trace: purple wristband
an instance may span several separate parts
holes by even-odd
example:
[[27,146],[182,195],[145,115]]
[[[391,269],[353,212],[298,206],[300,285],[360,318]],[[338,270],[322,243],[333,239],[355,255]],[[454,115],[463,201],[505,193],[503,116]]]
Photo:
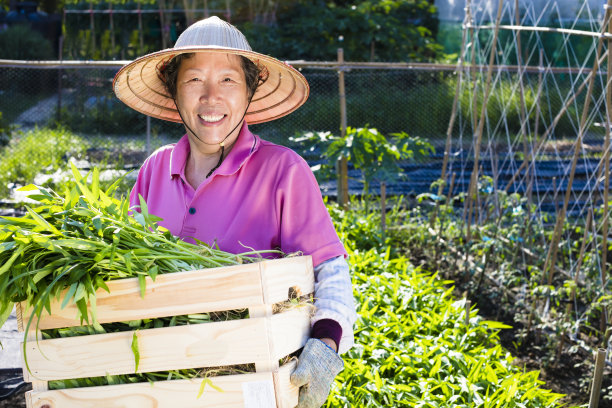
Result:
[[342,329],[339,323],[334,320],[330,319],[321,319],[314,323],[312,330],[311,337],[319,339],[324,338],[329,338],[333,340],[336,344],[337,349],[339,346],[340,340],[342,336]]

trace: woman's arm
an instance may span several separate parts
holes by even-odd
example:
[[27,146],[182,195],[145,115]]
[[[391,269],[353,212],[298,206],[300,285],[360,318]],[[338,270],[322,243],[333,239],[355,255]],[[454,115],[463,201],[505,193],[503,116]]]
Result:
[[321,339],[331,339],[336,343],[338,353],[344,353],[354,345],[353,326],[357,318],[348,264],[342,255],[325,261],[315,267],[315,302],[316,312],[312,320],[313,324],[313,337]]

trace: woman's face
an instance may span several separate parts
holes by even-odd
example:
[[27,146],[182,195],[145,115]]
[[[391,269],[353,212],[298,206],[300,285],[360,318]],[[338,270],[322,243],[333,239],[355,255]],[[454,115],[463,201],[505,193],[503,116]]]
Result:
[[[200,144],[199,148],[211,153],[219,151],[219,144],[225,140],[225,145],[230,146],[236,139],[242,126],[238,126],[242,119],[248,104],[246,80],[240,57],[236,55],[217,53],[195,53],[193,57],[183,60],[178,70],[177,85],[177,101],[184,121],[185,121],[191,142]],[[195,132],[197,136],[205,144],[201,143],[190,134],[190,130]]]

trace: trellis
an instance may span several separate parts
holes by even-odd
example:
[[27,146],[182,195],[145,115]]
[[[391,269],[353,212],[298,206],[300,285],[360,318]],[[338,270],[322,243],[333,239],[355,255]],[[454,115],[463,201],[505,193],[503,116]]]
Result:
[[[468,0],[462,34],[462,45],[457,66],[457,85],[447,134],[438,197],[446,191],[450,197],[454,187],[456,173],[451,170],[465,171],[473,160],[463,210],[463,242],[471,243],[483,220],[483,204],[479,198],[478,189],[484,163],[491,166],[498,223],[502,217],[496,192],[520,191],[528,200],[528,212],[532,203],[537,204],[538,212],[530,215],[530,222],[545,226],[543,204],[553,201],[558,208],[542,272],[542,285],[552,285],[555,274],[564,273],[566,278],[578,283],[586,254],[590,252],[598,261],[602,296],[608,295],[607,249],[611,238],[609,234],[610,145],[612,121],[612,63],[609,52],[612,41],[612,0],[608,0],[603,18],[592,26],[592,31],[575,29],[575,22],[568,27],[547,27],[539,24],[541,15],[530,2],[523,2],[525,12],[521,15],[518,1],[498,0],[495,15],[483,13],[477,17],[473,12],[479,0]],[[558,140],[555,130],[562,117],[568,117],[570,109],[580,118],[569,118],[576,132],[576,138],[572,142],[570,167],[553,180],[553,189],[533,189],[538,180],[538,162],[542,159],[545,145],[554,145]],[[552,60],[544,58],[542,37],[543,33],[563,36],[563,44],[558,53],[565,53],[567,66],[578,65],[577,71],[568,75],[571,85],[567,93],[563,93],[553,74]],[[517,96],[520,130],[515,133],[509,129],[507,116],[516,106],[506,102],[498,123],[494,123],[487,113],[489,98],[506,83],[511,83],[512,96]],[[568,224],[585,229],[578,259],[571,259],[570,271],[563,271],[558,264],[558,254],[562,245],[569,245],[567,236],[563,244],[564,226]],[[584,143],[589,130],[602,125],[605,131],[601,157],[593,159],[585,171],[586,181],[583,186],[577,186],[577,168],[588,156]],[[593,38],[592,46],[587,55],[593,60],[592,67],[584,60],[578,62],[568,40],[572,35]],[[561,108],[552,119],[545,121],[538,100],[548,98],[554,91],[562,101]],[[603,305],[599,330],[600,342],[609,348],[611,311]],[[534,298],[531,308],[530,325],[536,310],[545,315],[549,305]],[[471,119],[462,121],[460,99],[462,95],[472,100],[468,112],[463,112]],[[596,352],[600,376],[605,362],[607,366],[605,346]],[[517,63],[514,79],[509,70],[499,68],[507,64],[515,52]],[[498,185],[502,170],[513,173],[506,185]],[[538,46],[526,51],[521,42],[525,35]],[[597,21],[593,12],[584,1],[579,14],[585,14]],[[432,228],[436,222],[441,204],[438,200],[431,222]],[[474,254],[469,253],[457,254],[473,265]],[[504,157],[500,158],[497,150],[502,139],[506,149]],[[560,14],[556,3],[550,0],[545,7]],[[503,29],[512,35],[506,43],[499,38]],[[557,89],[544,89],[546,79],[551,79]],[[526,73],[538,70],[537,80],[532,82]],[[535,104],[526,101],[526,92],[535,94]],[[588,237],[597,238],[591,248],[585,248]],[[475,69],[477,60],[488,60],[488,64]],[[467,155],[459,154],[468,142],[471,149]],[[518,242],[524,257],[533,256]],[[486,273],[487,256],[481,269],[482,276]],[[574,287],[571,296],[575,305],[576,299]],[[600,399],[598,395],[591,395],[592,402]],[[503,240],[507,237],[493,236],[494,240]],[[558,355],[565,345],[560,341]],[[555,149],[556,158],[561,158],[561,153]],[[529,19],[536,24],[524,24]],[[578,97],[584,97],[581,107]],[[572,305],[567,304],[568,313]]]

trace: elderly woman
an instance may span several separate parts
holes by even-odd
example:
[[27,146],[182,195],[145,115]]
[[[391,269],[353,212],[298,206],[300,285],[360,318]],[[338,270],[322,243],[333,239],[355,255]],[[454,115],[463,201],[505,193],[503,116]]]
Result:
[[114,80],[114,91],[130,107],[150,116],[184,124],[186,133],[176,144],[160,148],[147,159],[140,170],[130,198],[133,206],[138,206],[140,194],[147,203],[149,212],[163,218],[160,224],[185,240],[196,239],[229,252],[240,253],[251,247],[256,250],[279,249],[286,253],[299,251],[312,257],[315,268],[315,305],[317,310],[312,320],[311,336],[299,357],[298,365],[291,377],[292,384],[300,387],[299,407],[320,407],[325,401],[334,378],[342,369],[343,363],[337,352],[342,353],[353,345],[353,324],[356,318],[348,266],[345,260],[346,252],[336,233],[321,197],[320,190],[307,163],[290,149],[267,142],[250,132],[247,125],[268,121],[287,115],[307,101],[309,90],[306,80],[298,71],[276,59],[252,51],[245,37],[233,26],[214,16],[193,24],[180,35],[174,48],[147,55],[123,67]]

